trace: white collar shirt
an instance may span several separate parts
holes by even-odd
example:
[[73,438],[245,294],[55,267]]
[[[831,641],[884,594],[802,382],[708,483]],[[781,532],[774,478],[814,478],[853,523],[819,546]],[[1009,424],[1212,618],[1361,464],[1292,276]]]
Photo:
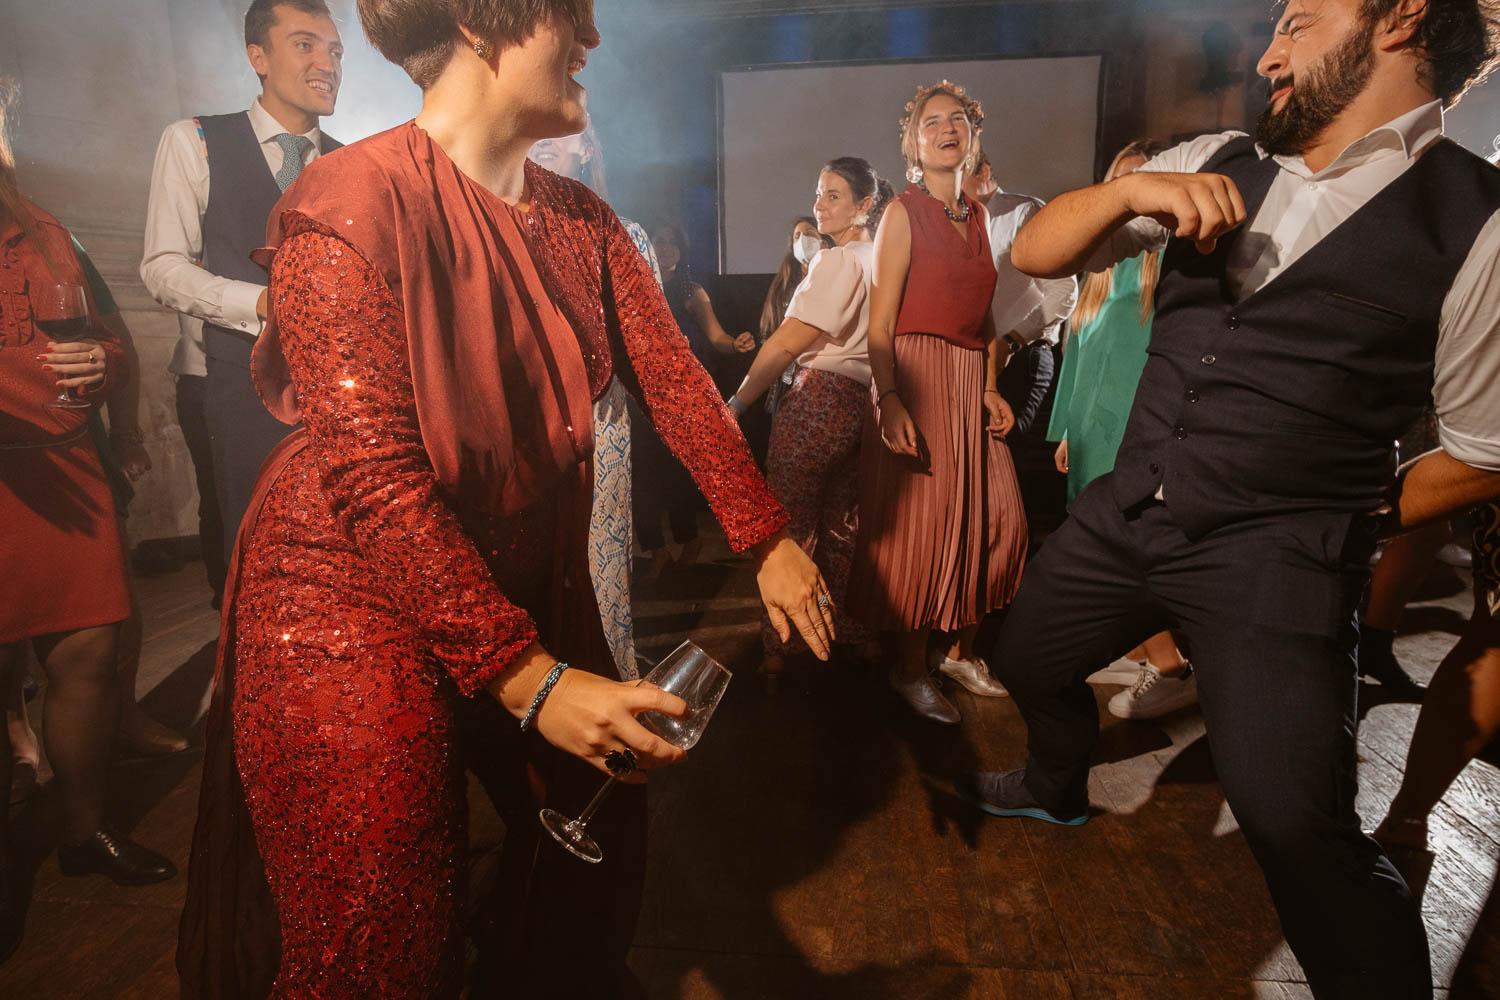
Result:
[[[158,302],[179,314],[179,340],[168,368],[177,375],[201,376],[207,372],[202,345],[202,328],[205,322],[257,335],[264,326],[255,309],[264,285],[212,275],[201,267],[203,248],[202,218],[208,203],[211,178],[205,143],[197,120],[190,118],[173,123],[163,133],[156,156],[148,204],[141,275],[146,288]],[[274,175],[283,166],[284,152],[275,137],[288,131],[255,99],[247,112],[251,127],[268,169]],[[320,155],[321,129],[317,127],[303,134],[312,144],[304,155],[304,165]]]
[[991,307],[998,335],[1020,343],[1043,340],[1051,344],[1058,343],[1061,326],[1071,315],[1078,298],[1078,282],[1072,277],[1057,279],[1033,279],[1015,269],[1010,259],[1011,249],[1020,230],[1046,204],[1040,199],[1026,195],[1010,193],[997,189],[986,204],[990,244],[997,275],[997,283]]
[[[1312,172],[1300,156],[1273,156],[1279,169],[1262,204],[1226,263],[1226,277],[1239,300],[1266,286],[1409,168],[1442,137],[1442,105],[1435,101],[1410,110],[1353,142],[1322,170]],[[1434,402],[1441,445],[1453,457],[1478,468],[1500,471],[1500,210],[1487,220],[1448,292],[1442,307],[1435,358]],[[1170,234],[1156,221],[1139,216],[1113,232],[1089,261],[1086,269],[1098,272],[1123,259],[1164,248]],[[1171,148],[1145,164],[1142,171],[1197,172],[1221,149],[1244,132],[1205,135]]]

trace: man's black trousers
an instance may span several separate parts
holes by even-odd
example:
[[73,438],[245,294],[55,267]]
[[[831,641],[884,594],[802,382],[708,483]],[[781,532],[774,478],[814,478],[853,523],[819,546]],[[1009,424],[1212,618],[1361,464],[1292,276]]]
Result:
[[1168,504],[1152,501],[1131,512],[1117,509],[1107,475],[1084,489],[1067,520],[1028,567],[989,660],[996,677],[1011,691],[1029,727],[1026,787],[1044,807],[1071,813],[1087,805],[1087,771],[1099,730],[1096,701],[1084,678],[1164,627],[1180,631],[1195,669],[1210,749],[1227,800],[1265,875],[1287,938],[1319,999],[1430,998],[1430,961],[1418,907],[1398,873],[1361,829],[1354,807],[1355,769],[1357,604],[1368,581],[1373,542],[1358,519],[1346,513],[1316,512],[1262,518],[1221,527],[1193,542],[1175,525]]

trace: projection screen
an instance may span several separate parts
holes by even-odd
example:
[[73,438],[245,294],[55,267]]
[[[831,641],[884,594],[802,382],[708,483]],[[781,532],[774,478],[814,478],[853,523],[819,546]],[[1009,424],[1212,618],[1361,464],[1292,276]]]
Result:
[[781,259],[791,218],[810,212],[819,166],[839,155],[864,156],[899,190],[906,184],[897,123],[917,86],[947,78],[961,83],[983,103],[986,116],[982,141],[1003,188],[1044,197],[1092,183],[1100,113],[1101,55],[1051,58],[1014,58],[951,62],[905,62],[736,69],[721,74],[720,154],[721,190],[720,264],[723,274],[764,273],[774,270]]

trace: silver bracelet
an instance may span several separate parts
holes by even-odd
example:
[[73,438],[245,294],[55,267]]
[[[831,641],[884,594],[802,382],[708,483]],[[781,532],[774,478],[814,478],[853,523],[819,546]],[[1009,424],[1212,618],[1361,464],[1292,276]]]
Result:
[[519,726],[522,732],[527,731],[533,722],[543,703],[551,692],[563,672],[570,668],[566,662],[558,662],[551,670],[534,698],[528,711]]

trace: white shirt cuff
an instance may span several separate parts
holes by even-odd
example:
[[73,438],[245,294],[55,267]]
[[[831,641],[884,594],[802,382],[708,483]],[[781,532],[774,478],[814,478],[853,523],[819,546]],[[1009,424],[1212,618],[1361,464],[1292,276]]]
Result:
[[221,310],[227,327],[257,336],[264,330],[264,322],[259,318],[256,308],[261,294],[267,287],[247,282],[234,281],[224,289],[221,301]]
[[1438,421],[1438,437],[1443,450],[1456,460],[1482,470],[1500,472],[1500,440],[1472,436],[1456,431],[1444,423],[1440,417]]

